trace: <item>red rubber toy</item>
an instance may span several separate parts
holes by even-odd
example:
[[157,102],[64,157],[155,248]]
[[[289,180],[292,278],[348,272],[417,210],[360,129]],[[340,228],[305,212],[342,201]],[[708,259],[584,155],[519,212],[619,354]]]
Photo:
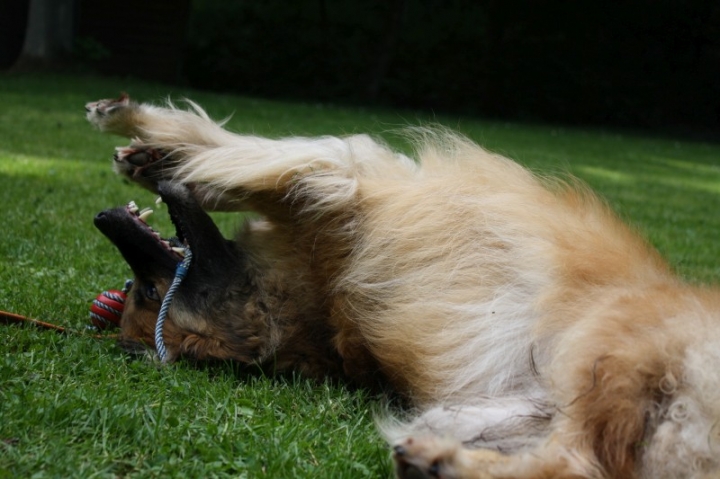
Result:
[[109,328],[119,327],[125,300],[127,296],[124,292],[117,290],[109,290],[102,293],[93,301],[90,310],[90,318],[93,325],[99,329],[103,330]]

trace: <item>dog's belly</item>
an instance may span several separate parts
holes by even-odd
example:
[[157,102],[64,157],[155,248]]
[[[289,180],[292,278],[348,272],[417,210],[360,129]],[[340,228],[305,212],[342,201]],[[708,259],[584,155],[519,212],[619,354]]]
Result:
[[354,312],[354,323],[385,371],[418,402],[427,404],[442,401],[472,403],[472,398],[481,396],[536,395],[539,389],[533,369],[545,363],[545,341],[536,335],[540,314],[537,303],[554,281],[554,244],[546,238],[544,230],[513,215],[512,206],[501,202],[492,194],[482,195],[473,187],[469,195],[460,185],[449,192],[446,183],[424,183],[422,188],[406,184],[380,187],[393,193],[384,201],[380,194],[372,194],[373,201],[359,223],[357,244],[345,270],[338,278],[337,287],[343,291],[347,310]]

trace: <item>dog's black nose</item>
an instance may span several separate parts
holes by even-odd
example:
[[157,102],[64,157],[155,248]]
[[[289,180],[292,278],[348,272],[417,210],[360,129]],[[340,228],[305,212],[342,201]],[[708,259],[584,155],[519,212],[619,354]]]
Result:
[[110,223],[111,215],[109,214],[109,210],[104,210],[94,216],[94,224],[96,227],[100,227],[101,225],[105,225]]

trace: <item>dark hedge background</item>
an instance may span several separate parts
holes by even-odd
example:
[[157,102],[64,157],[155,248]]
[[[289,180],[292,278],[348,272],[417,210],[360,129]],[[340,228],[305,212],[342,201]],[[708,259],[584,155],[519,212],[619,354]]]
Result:
[[[130,75],[200,88],[265,97],[427,109],[505,119],[630,127],[720,136],[720,2],[716,0],[504,0],[63,0],[75,6],[73,61],[89,70],[114,75]],[[0,4],[0,68],[8,68],[20,47],[29,0],[6,0]],[[55,0],[32,0],[43,4]]]
[[360,2],[351,0],[245,1],[201,0],[194,2],[183,72],[189,84],[198,87],[273,97],[380,103],[393,106],[427,108],[505,118],[660,128],[671,126],[712,130],[720,126],[720,1],[640,0],[610,2],[586,1],[564,1],[372,0]]

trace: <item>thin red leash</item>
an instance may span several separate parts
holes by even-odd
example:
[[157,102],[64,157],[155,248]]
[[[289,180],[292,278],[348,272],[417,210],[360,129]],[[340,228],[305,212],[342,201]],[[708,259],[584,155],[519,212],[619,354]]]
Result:
[[64,334],[68,332],[65,328],[57,325],[35,319],[30,318],[16,314],[3,311],[0,311],[0,322],[6,324],[30,324],[41,329],[47,329],[56,331],[56,332]]
[[[54,324],[39,320],[30,318],[20,315],[3,311],[0,311],[0,324],[28,324],[36,327],[40,329],[51,330],[61,334],[77,334],[79,333]],[[111,339],[117,337],[117,335],[111,334],[94,334],[90,336],[97,339]]]

